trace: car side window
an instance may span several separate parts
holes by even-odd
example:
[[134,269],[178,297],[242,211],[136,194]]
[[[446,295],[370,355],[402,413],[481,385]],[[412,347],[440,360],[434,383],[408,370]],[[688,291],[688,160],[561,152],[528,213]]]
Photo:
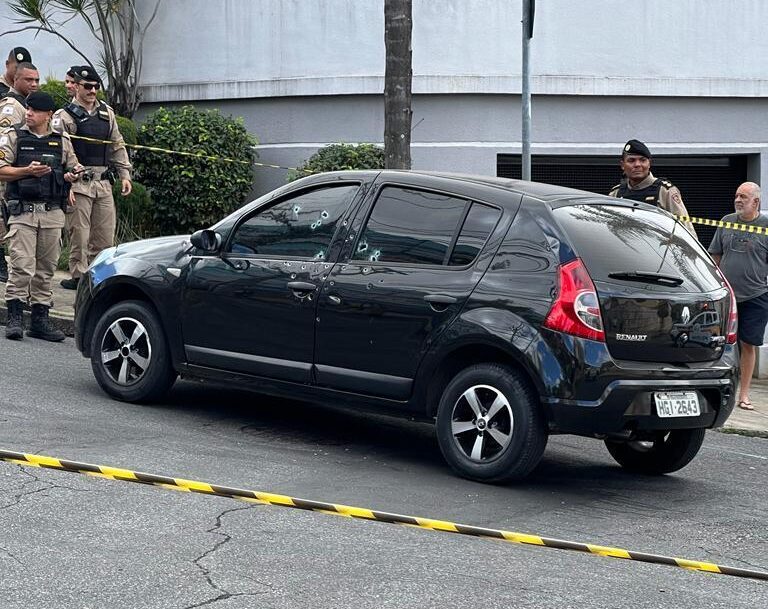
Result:
[[449,266],[464,266],[473,262],[496,226],[501,216],[501,210],[479,203],[473,203],[471,208],[463,224],[449,261]]
[[228,251],[234,254],[253,255],[268,257],[298,257],[321,261],[325,259],[339,219],[350,206],[360,186],[356,184],[319,188],[282,201],[266,209],[260,209],[242,223],[236,230],[230,242]]
[[464,216],[468,201],[440,193],[393,186],[389,186],[382,189],[375,203],[371,214],[356,246],[353,259],[374,262],[386,262],[437,265],[443,264],[459,225]]

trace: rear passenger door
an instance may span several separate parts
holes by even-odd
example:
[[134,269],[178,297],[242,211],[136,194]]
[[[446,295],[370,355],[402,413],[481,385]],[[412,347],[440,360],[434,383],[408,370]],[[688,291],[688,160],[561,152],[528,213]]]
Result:
[[333,268],[322,289],[318,304],[315,361],[317,383],[321,386],[399,400],[407,400],[420,361],[431,343],[448,327],[483,274],[472,264],[503,214],[499,208],[463,197],[424,188],[400,184],[380,184],[372,204],[362,208],[349,231],[347,256]]

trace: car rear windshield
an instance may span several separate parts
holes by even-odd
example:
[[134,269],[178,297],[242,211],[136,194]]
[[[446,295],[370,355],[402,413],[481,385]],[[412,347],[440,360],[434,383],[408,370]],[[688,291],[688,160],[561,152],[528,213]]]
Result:
[[716,268],[694,236],[672,218],[660,212],[640,208],[606,204],[579,204],[553,209],[554,216],[565,231],[575,251],[584,262],[594,280],[609,281],[629,277],[633,273],[652,274],[680,279],[674,290],[706,292],[720,288],[721,284]]

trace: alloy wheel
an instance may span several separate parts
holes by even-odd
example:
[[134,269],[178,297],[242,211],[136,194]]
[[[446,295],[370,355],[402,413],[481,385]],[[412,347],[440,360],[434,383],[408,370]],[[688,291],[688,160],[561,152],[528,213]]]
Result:
[[152,347],[150,338],[144,325],[137,320],[129,317],[123,317],[114,321],[104,333],[101,343],[100,353],[102,366],[112,381],[123,386],[133,385],[142,379],[150,366],[152,355]]
[[514,429],[514,417],[511,406],[501,391],[489,385],[474,385],[463,392],[455,402],[452,412],[451,429],[454,441],[463,454],[473,461],[482,462],[494,459],[504,452],[511,442]]

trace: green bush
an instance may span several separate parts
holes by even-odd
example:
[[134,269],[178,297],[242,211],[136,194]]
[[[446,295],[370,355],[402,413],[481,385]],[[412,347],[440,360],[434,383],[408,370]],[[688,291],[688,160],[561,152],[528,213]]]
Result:
[[48,77],[45,83],[40,85],[39,89],[51,95],[58,108],[64,107],[70,100],[66,93],[66,89],[63,81]]
[[364,169],[384,169],[385,158],[383,148],[372,144],[351,144],[338,143],[325,146],[319,150],[295,170],[289,171],[287,178],[289,182],[310,174],[330,171]]
[[116,116],[116,119],[119,130],[126,144],[131,145],[135,145],[138,143],[137,128],[134,122],[129,118],[121,116]]
[[[251,191],[254,176],[255,138],[246,131],[242,119],[222,116],[218,110],[199,111],[189,106],[171,110],[162,107],[147,117],[139,130],[139,144],[173,150],[219,157],[217,160],[138,150],[133,158],[137,174],[150,191],[153,203],[155,225],[161,234],[185,233],[209,226],[226,214],[241,206]],[[225,162],[221,157],[233,159],[239,162]]]
[[147,188],[139,182],[132,182],[132,191],[126,198],[121,195],[122,184],[117,180],[113,186],[113,196],[116,203],[117,213],[117,222],[115,242],[119,243],[157,236],[154,224],[154,212],[151,199]]

